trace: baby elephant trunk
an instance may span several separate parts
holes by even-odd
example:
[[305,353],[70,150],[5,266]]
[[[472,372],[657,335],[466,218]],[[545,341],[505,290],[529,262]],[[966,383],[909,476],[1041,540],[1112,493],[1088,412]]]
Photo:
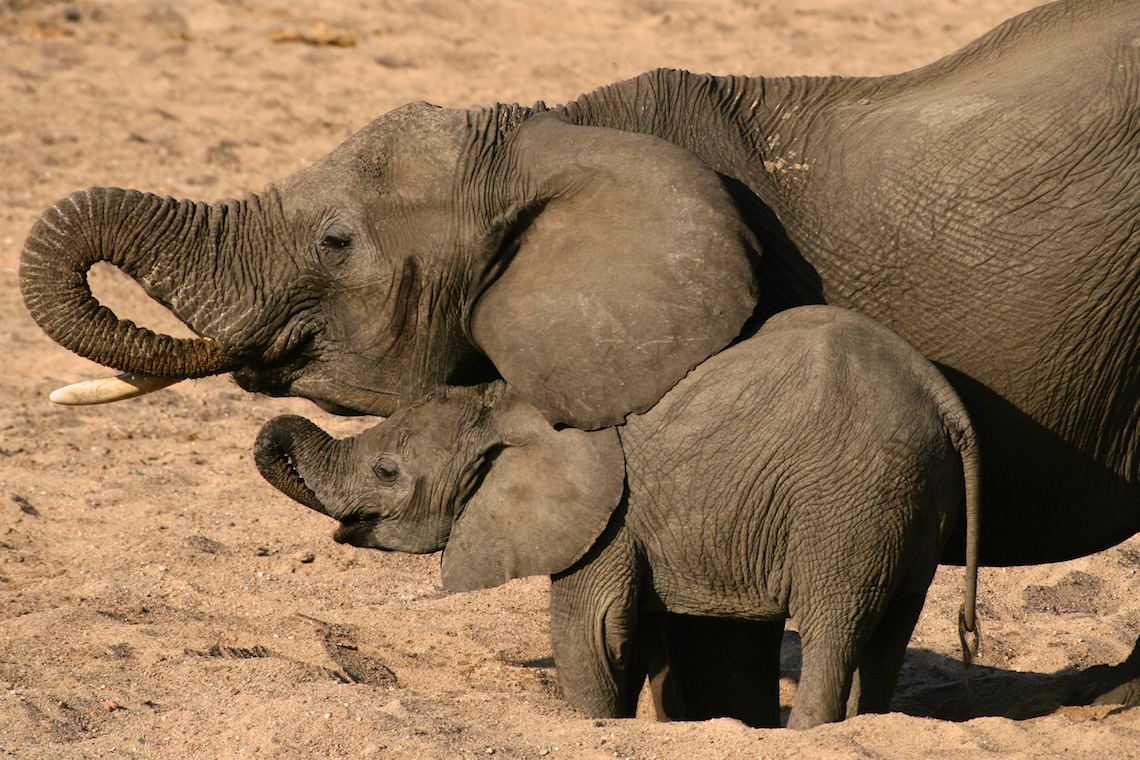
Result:
[[314,447],[328,448],[335,441],[318,427],[303,417],[292,415],[276,417],[264,426],[257,437],[254,449],[255,463],[263,477],[273,486],[289,497],[308,507],[328,516],[334,516],[307,483],[297,468],[298,453],[312,451]]

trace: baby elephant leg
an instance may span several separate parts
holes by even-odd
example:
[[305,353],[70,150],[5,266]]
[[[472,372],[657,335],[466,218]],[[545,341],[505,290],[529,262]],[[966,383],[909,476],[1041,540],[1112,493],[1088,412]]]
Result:
[[802,655],[801,676],[788,723],[788,728],[805,729],[824,723],[842,720],[846,717],[846,705],[851,688],[853,674],[856,662],[855,650],[856,644],[854,633],[843,635],[814,636],[801,629]]
[[863,652],[887,609],[891,590],[878,585],[866,568],[843,562],[843,556],[836,556],[836,563],[845,570],[826,570],[804,586],[802,599],[792,611],[800,630],[802,647],[801,675],[788,724],[789,728],[803,729],[845,719],[856,667],[860,664]]
[[663,667],[650,675],[659,718],[675,720],[702,720],[719,717],[733,717],[753,727],[778,727],[780,716],[779,702],[780,648],[785,621],[762,622],[668,614],[660,617],[664,644]]
[[638,616],[638,576],[635,551],[623,530],[608,530],[591,551],[569,570],[551,577],[551,633],[554,656],[564,697],[575,708],[592,717],[635,717],[639,693],[646,677],[648,664],[639,647]]
[[896,596],[889,605],[871,638],[863,649],[847,709],[847,718],[859,714],[888,712],[908,644],[923,607],[925,599],[925,587],[922,592]]

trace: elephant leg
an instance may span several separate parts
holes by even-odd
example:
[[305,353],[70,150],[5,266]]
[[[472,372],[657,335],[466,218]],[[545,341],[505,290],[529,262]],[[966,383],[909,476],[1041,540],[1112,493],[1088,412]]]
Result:
[[553,651],[564,698],[578,710],[593,717],[635,717],[640,689],[644,683],[648,666],[638,641],[638,574],[636,553],[625,531],[608,529],[592,550],[568,571],[551,577],[551,632]]
[[848,697],[850,693],[856,662],[854,636],[837,637],[833,636],[818,637],[801,630],[802,652],[801,676],[787,726],[794,729],[807,729],[824,723],[839,721],[846,717]]
[[670,670],[666,647],[665,628],[668,613],[641,611],[639,618],[639,627],[638,632],[639,652],[646,669],[656,719],[663,722],[683,720],[684,709],[675,674]]
[[847,707],[846,717],[852,717],[857,714],[888,712],[908,644],[923,607],[925,599],[925,589],[923,593],[896,596],[890,603],[870,639],[863,648]]
[[[802,609],[792,610],[801,634],[802,656],[801,675],[788,724],[789,728],[804,729],[828,722],[843,720],[848,715],[848,704],[861,704],[861,696],[853,696],[856,670],[861,663],[862,656],[889,607],[890,595],[885,589],[869,592],[875,585],[875,579],[847,575],[841,588],[832,582],[829,594],[808,584],[802,593],[808,602]],[[854,691],[861,693],[874,688],[868,680],[870,672],[864,674]],[[842,570],[820,573],[821,578],[842,577]],[[833,604],[825,604],[820,601],[830,598]]]
[[659,719],[702,720],[718,717],[733,717],[753,727],[779,727],[779,657],[784,625],[783,620],[764,622],[670,614],[662,616],[663,660],[659,657],[651,671],[650,680]]

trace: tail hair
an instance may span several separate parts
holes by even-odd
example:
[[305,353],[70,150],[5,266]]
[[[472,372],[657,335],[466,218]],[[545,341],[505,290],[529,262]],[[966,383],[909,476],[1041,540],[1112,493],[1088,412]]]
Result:
[[960,607],[958,619],[958,634],[961,647],[963,664],[964,668],[968,668],[977,656],[980,650],[980,626],[975,616],[972,627],[967,620],[968,616],[966,605],[964,604]]

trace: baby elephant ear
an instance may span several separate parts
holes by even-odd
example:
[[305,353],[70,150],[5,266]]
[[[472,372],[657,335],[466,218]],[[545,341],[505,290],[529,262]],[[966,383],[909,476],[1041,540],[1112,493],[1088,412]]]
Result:
[[522,401],[526,408],[513,410],[512,430],[505,447],[499,451],[477,492],[470,498],[453,528],[442,558],[442,583],[448,591],[467,591],[498,586],[513,578],[552,574],[564,570],[582,557],[602,532],[624,495],[626,466],[616,428],[590,432],[569,428],[555,431],[528,402]]
[[513,134],[502,158],[505,186],[520,210],[503,250],[514,254],[471,311],[471,336],[505,379],[528,397],[550,422],[591,430],[622,423],[628,414],[647,410],[688,371],[735,339],[757,303],[758,291],[754,267],[760,252],[719,175],[691,152],[653,136],[573,124],[550,113],[528,119]]

